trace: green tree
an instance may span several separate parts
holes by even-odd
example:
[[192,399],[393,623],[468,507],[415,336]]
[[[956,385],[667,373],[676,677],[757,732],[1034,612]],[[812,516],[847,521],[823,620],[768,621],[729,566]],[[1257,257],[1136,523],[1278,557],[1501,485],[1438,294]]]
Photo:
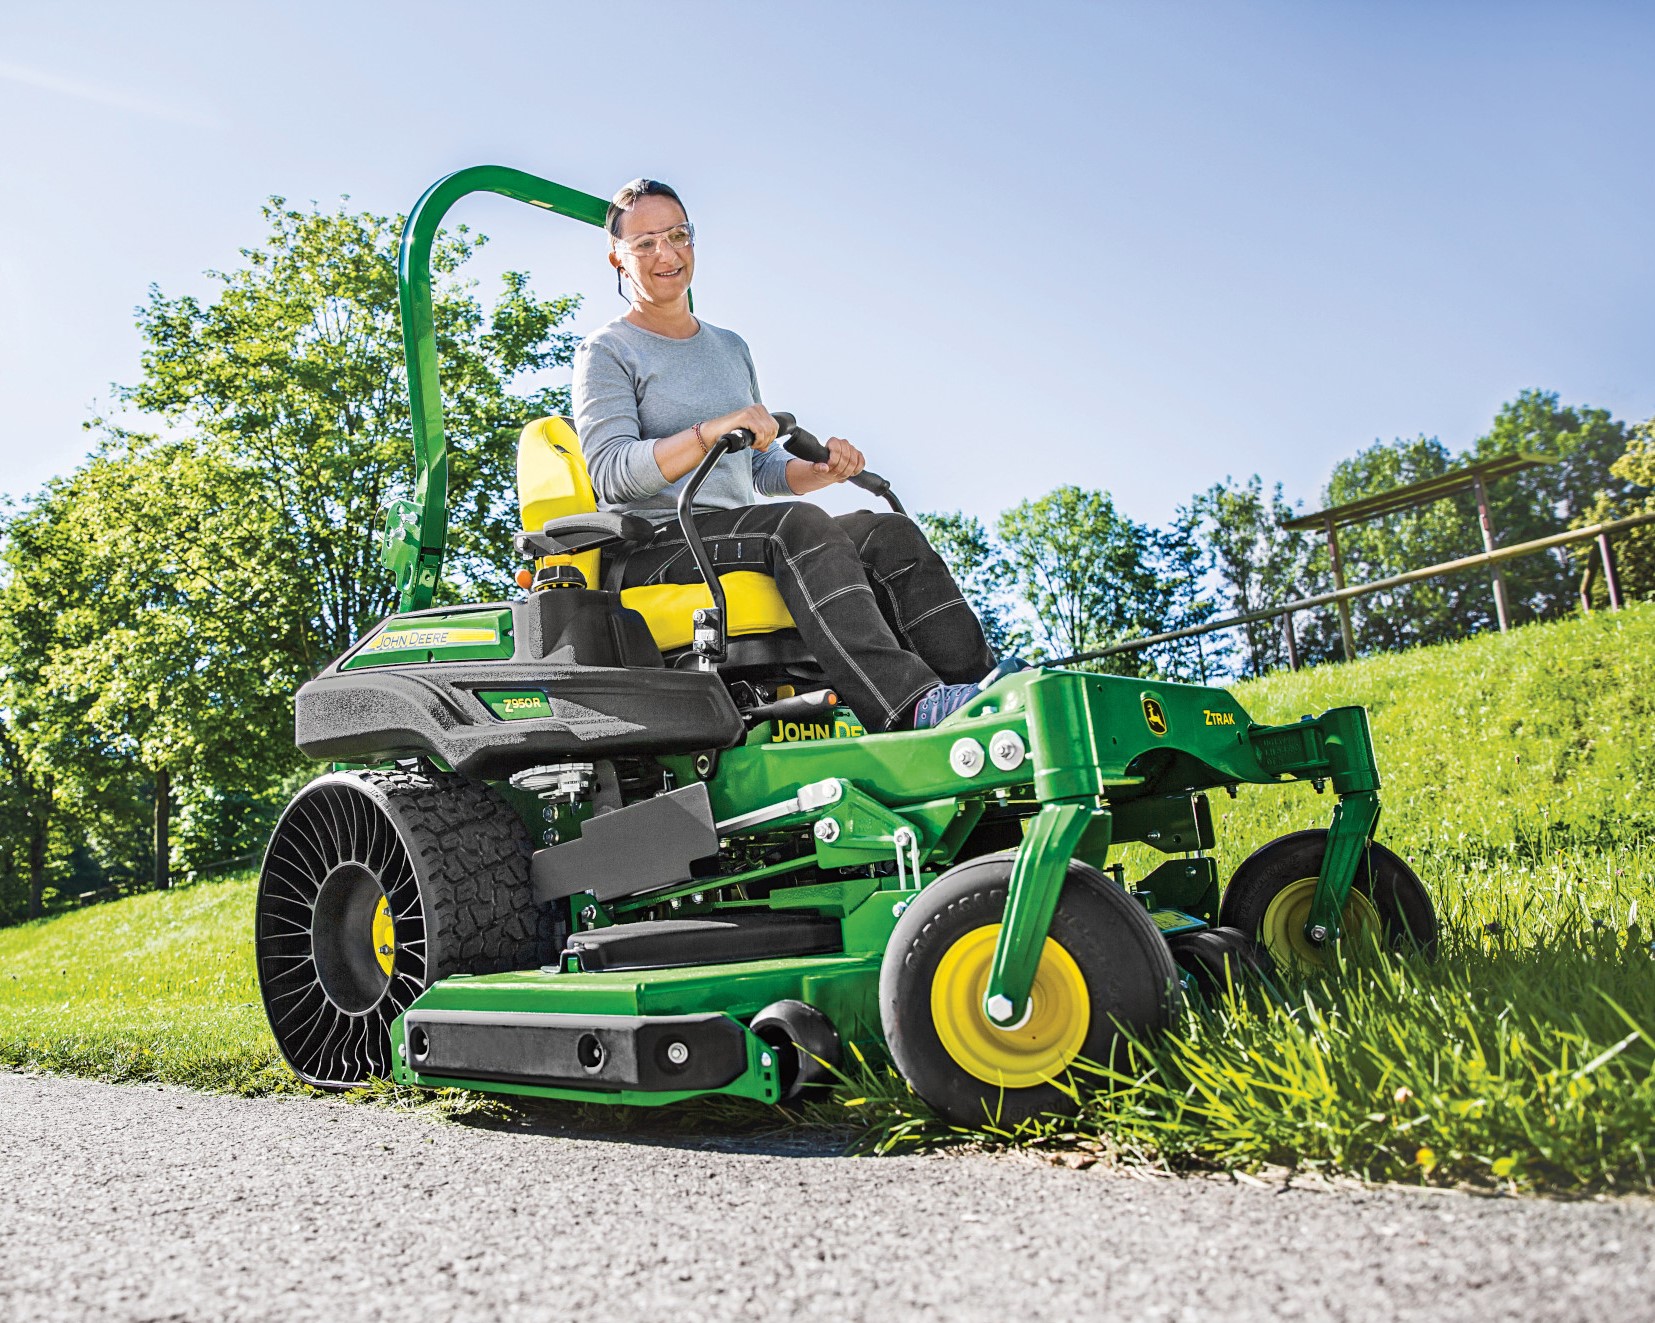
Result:
[[[1316,572],[1312,542],[1303,533],[1280,526],[1297,513],[1285,499],[1280,482],[1267,494],[1261,478],[1255,474],[1242,485],[1230,477],[1192,498],[1190,509],[1208,549],[1226,602],[1226,614],[1248,614],[1323,590],[1323,582]],[[1270,618],[1241,627],[1242,647],[1239,670],[1255,676],[1287,662],[1286,644],[1280,619]],[[1327,654],[1327,634],[1309,630],[1304,651],[1311,661]],[[1307,623],[1300,617],[1294,627],[1302,629]]]
[[[0,556],[0,787],[9,815],[0,837],[0,888],[33,867],[34,909],[49,878],[66,879],[87,859],[109,876],[154,875],[250,848],[263,835],[300,760],[291,745],[291,692],[393,605],[392,577],[378,564],[378,513],[387,498],[408,488],[413,465],[394,266],[401,221],[367,214],[292,210],[276,198],[265,209],[268,235],[206,300],[152,293],[137,318],[144,341],[141,378],[118,396],[133,412],[153,418],[166,441],[99,422],[104,445],[78,472],[52,483],[6,522]],[[485,309],[459,271],[483,239],[460,231],[439,238],[432,261],[450,440],[450,596],[497,595],[511,583],[515,434],[533,416],[566,410],[566,390],[533,378],[571,360],[573,339],[555,328],[574,310],[574,299],[537,300],[521,273],[508,273],[500,296]]]
[[[264,246],[243,250],[244,265],[231,272],[209,272],[221,287],[210,303],[153,290],[137,321],[145,342],[140,382],[122,392],[124,403],[161,419],[246,477],[240,505],[268,512],[283,530],[284,554],[255,571],[290,581],[297,600],[294,643],[309,670],[337,653],[394,605],[393,583],[378,561],[377,521],[384,501],[410,487],[412,447],[394,262],[402,220],[345,211],[295,210],[273,197],[263,210],[270,230]],[[576,338],[557,329],[578,304],[574,297],[537,299],[523,273],[509,272],[494,307],[485,309],[457,273],[484,239],[461,228],[438,237],[431,258],[449,457],[450,552],[444,589],[446,597],[501,596],[511,588],[513,569],[515,439],[525,421],[567,409],[567,388],[541,384],[515,389],[520,378],[570,363]]]
[[56,617],[40,602],[30,575],[35,552],[58,542],[61,529],[43,529],[30,511],[11,511],[6,519],[0,545],[0,921],[42,915],[47,887],[66,876],[66,838],[69,834],[49,756],[46,733],[51,701],[42,678],[54,654]]
[[980,620],[990,649],[997,657],[1012,654],[1025,645],[1026,639],[1015,617],[1015,577],[1005,559],[1004,550],[979,518],[958,512],[920,513],[915,517],[930,542],[947,563],[967,601]]
[[[1214,568],[1214,556],[1201,535],[1201,515],[1191,506],[1178,507],[1168,528],[1148,530],[1148,564],[1162,595],[1162,613],[1154,632],[1168,632],[1200,625],[1214,617],[1218,602],[1209,582]],[[1222,668],[1226,654],[1223,639],[1210,635],[1158,645],[1146,652],[1156,663],[1158,671],[1169,678],[1206,683],[1210,666]]]
[[[1611,475],[1627,487],[1626,493],[1602,493],[1595,505],[1581,516],[1579,523],[1603,522],[1636,514],[1655,513],[1655,417],[1632,428],[1624,453],[1611,465]],[[1620,587],[1625,597],[1655,600],[1655,525],[1646,524],[1613,536],[1610,540]],[[1582,582],[1595,605],[1607,605],[1607,590],[1602,578],[1596,541],[1577,548],[1575,561],[1585,572]]]
[[[1035,656],[1056,657],[1094,649],[1157,630],[1167,613],[1168,593],[1154,570],[1151,530],[1117,513],[1109,493],[1066,485],[1035,500],[1022,502],[1000,515],[997,531],[1006,562],[1011,566]],[[1099,665],[1134,674],[1150,665],[1145,657],[1120,653]]]
[[[1369,582],[1478,552],[1482,544],[1475,499],[1467,490],[1418,507],[1340,528],[1340,546],[1347,584]],[[1495,618],[1490,577],[1482,570],[1412,583],[1350,600],[1354,631],[1361,649],[1393,650],[1411,645],[1448,640],[1489,625]],[[1323,494],[1324,507],[1344,505],[1445,474],[1463,463],[1435,438],[1420,437],[1375,444],[1336,464]],[[1325,547],[1318,549],[1318,560],[1325,564]]]
[[[1526,450],[1556,457],[1559,462],[1499,480],[1490,486],[1490,506],[1500,543],[1508,545],[1552,534],[1584,521],[1602,496],[1613,505],[1631,500],[1635,484],[1614,470],[1615,462],[1628,450],[1628,427],[1595,406],[1561,406],[1558,393],[1529,389],[1501,408],[1489,433],[1477,440],[1464,460],[1468,462]],[[1578,568],[1569,552],[1535,554],[1506,562],[1503,569],[1514,619],[1550,616],[1573,610],[1578,598]]]
[[31,767],[27,749],[12,726],[15,715],[9,710],[0,713],[0,924],[41,916],[48,877],[48,843],[53,818],[50,780],[38,776]]
[[130,866],[147,853],[156,886],[167,886],[173,865],[172,813],[179,791],[263,785],[294,767],[289,696],[305,676],[293,647],[282,644],[296,635],[292,598],[279,578],[246,571],[277,557],[281,537],[272,511],[241,505],[245,474],[185,439],[166,443],[122,435],[69,478],[55,483],[31,513],[56,536],[40,539],[18,579],[55,623],[51,657],[39,679],[49,701],[39,736],[64,788],[106,805],[137,773],[146,783],[150,817],[149,841],[105,842],[111,866]]

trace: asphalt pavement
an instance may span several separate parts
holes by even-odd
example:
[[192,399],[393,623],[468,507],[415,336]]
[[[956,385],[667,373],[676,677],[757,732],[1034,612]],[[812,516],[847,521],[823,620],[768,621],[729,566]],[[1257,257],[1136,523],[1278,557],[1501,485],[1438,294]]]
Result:
[[860,1319],[1015,1320],[1655,1320],[1655,1200],[1572,1201],[1138,1176],[1100,1167],[1074,1170],[1021,1154],[849,1159],[809,1134],[775,1141],[604,1137],[537,1126],[482,1127],[316,1098],[239,1099],[176,1089],[0,1073],[0,1319],[11,1320],[607,1320]]

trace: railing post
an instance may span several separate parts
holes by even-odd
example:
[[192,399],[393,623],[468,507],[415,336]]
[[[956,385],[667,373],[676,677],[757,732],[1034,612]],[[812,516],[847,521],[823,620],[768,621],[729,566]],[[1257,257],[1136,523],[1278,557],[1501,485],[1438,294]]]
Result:
[[[1339,598],[1337,605],[1345,661],[1354,660],[1356,655],[1351,615],[1347,599]],[[1330,518],[1325,524],[1335,588],[1341,590],[1345,587],[1344,571],[1334,522]]]
[[1622,601],[1612,552],[1607,533],[1598,533],[1597,541],[1603,565],[1610,609],[1617,612],[1621,609]]
[[[1485,552],[1492,553],[1496,545],[1486,486],[1481,472],[1473,474],[1473,479]],[[1508,632],[1509,626],[1506,587],[1502,572],[1497,564],[1492,567],[1493,587],[1497,618],[1501,633]]]
[[1282,617],[1284,636],[1290,668],[1295,672],[1300,669],[1300,662],[1292,620],[1292,612],[1284,612]]

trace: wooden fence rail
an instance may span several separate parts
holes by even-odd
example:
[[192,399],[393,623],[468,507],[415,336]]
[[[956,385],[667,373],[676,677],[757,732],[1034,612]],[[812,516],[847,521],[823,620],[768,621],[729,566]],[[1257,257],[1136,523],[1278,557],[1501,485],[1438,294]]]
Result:
[[1332,604],[1430,578],[1478,568],[1491,568],[1516,557],[1596,538],[1602,561],[1611,609],[1618,610],[1622,603],[1608,536],[1655,521],[1655,512],[1646,512],[1479,553],[1357,585],[1350,586],[1202,624],[1124,641],[1057,659],[1047,664],[1061,665],[1135,651],[1158,644],[1192,638],[1219,630],[1279,618],[1283,621],[1291,664],[1297,670],[1297,649],[1292,630],[1291,617],[1296,612]]

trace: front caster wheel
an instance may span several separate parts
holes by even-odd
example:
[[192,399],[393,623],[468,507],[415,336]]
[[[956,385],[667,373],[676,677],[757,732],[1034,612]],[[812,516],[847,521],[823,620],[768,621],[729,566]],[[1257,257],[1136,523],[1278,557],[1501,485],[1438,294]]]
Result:
[[1229,995],[1257,983],[1269,984],[1273,971],[1268,953],[1247,934],[1236,928],[1217,927],[1178,935],[1168,938],[1168,946],[1176,963],[1192,976],[1202,1001],[1210,1007],[1221,1005]]
[[[1326,848],[1328,831],[1318,828],[1285,835],[1258,849],[1240,865],[1222,896],[1219,922],[1256,938],[1279,968],[1305,971],[1328,967],[1332,949],[1312,943],[1305,931]],[[1346,950],[1369,940],[1396,952],[1417,951],[1434,959],[1438,937],[1438,924],[1432,902],[1419,879],[1402,859],[1381,844],[1370,843],[1358,862],[1355,881],[1340,920]]]
[[780,1073],[781,1103],[790,1104],[823,1099],[830,1093],[843,1059],[840,1036],[829,1018],[818,1009],[804,1002],[789,999],[772,1003],[757,1014],[750,1023],[750,1030],[776,1052]]
[[535,905],[529,874],[530,845],[523,825],[491,788],[454,775],[398,770],[330,773],[306,785],[284,811],[267,848],[255,903],[255,952],[260,989],[276,1042],[287,1062],[307,1084],[344,1089],[392,1073],[391,1024],[426,987],[451,974],[490,972],[543,965],[552,953],[551,908]]
[[1124,1047],[1123,1028],[1139,1038],[1161,1031],[1172,1023],[1177,973],[1165,942],[1144,908],[1093,867],[1071,862],[1035,978],[1027,1016],[1015,1029],[1002,1029],[987,1018],[982,1004],[1006,902],[1014,855],[984,856],[953,868],[913,899],[894,930],[883,961],[879,990],[882,1026],[895,1064],[917,1093],[950,1123],[1010,1126],[1042,1114],[1073,1114],[1079,1103],[1065,1083],[1074,1062],[1115,1065]]

